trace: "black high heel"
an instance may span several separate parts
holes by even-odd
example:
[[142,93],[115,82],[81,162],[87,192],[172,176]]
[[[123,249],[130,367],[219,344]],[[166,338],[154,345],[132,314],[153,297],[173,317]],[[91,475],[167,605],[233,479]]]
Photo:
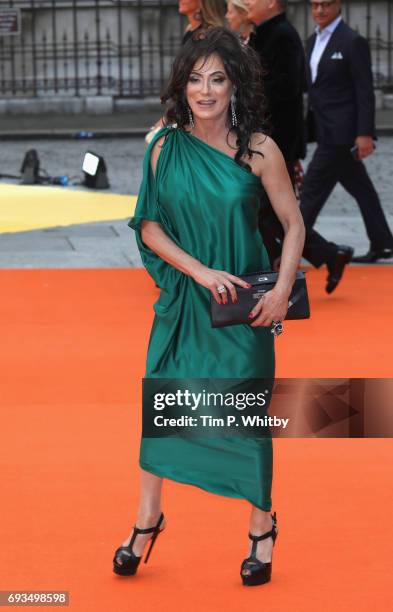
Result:
[[[261,562],[256,556],[257,546],[257,542],[269,538],[267,537],[272,537],[274,546],[277,535],[277,529],[276,512],[271,516],[273,523],[272,528],[270,531],[258,536],[249,533],[249,537],[252,541],[252,548],[250,556],[242,562],[240,574],[241,574],[243,585],[250,586],[255,586],[269,582],[271,578],[272,562]],[[250,574],[243,574],[243,570],[248,570]]]
[[159,528],[164,518],[164,514],[162,512],[156,525],[152,527],[143,529],[134,526],[132,537],[128,546],[120,546],[115,552],[113,560],[113,570],[115,574],[128,576],[135,574],[141,560],[142,556],[137,556],[133,553],[132,548],[134,541],[138,534],[153,533],[148,551],[143,563],[147,563],[157,536],[164,530]]

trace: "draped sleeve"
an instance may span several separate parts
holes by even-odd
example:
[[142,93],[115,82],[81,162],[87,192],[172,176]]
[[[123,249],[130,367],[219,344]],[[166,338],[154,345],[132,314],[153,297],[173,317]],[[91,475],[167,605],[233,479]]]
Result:
[[[141,234],[142,220],[153,221],[159,223],[166,234],[176,242],[177,242],[159,205],[159,160],[158,160],[155,175],[151,166],[151,156],[152,150],[155,144],[163,135],[167,136],[168,132],[174,127],[168,126],[161,129],[154,137],[146,150],[143,162],[143,176],[138,195],[134,216],[129,220],[128,224],[135,232],[137,244],[141,257],[144,266],[159,287],[164,290],[172,290],[180,278],[182,273],[166,262],[161,258],[143,242]],[[162,150],[159,157],[163,154]]]

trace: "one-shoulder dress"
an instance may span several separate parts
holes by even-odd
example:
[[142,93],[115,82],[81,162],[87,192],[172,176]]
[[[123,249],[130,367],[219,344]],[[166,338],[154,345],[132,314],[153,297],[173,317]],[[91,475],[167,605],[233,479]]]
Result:
[[[269,259],[258,228],[258,214],[263,186],[259,178],[247,169],[239,165],[228,155],[176,126],[167,126],[158,132],[146,151],[143,168],[143,178],[134,215],[128,224],[134,229],[143,264],[161,290],[160,296],[154,305],[155,316],[149,340],[145,378],[180,378],[273,379],[275,363],[274,352],[274,338],[269,328],[241,325],[212,328],[210,320],[210,292],[187,275],[165,262],[143,243],[141,236],[141,220],[156,221],[178,246],[210,268],[227,271],[235,275],[270,269]],[[265,512],[271,509],[272,463],[272,441],[270,437],[259,439],[250,437],[192,438],[172,437],[141,437],[139,464],[143,469],[158,476],[193,485],[222,496],[245,499]],[[154,174],[150,162],[151,148],[161,136],[165,136]]]

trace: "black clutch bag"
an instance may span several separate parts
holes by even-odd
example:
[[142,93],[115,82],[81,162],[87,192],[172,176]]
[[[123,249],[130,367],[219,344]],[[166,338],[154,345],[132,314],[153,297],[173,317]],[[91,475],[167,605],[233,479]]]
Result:
[[[249,319],[249,314],[255,305],[265,293],[273,289],[278,279],[278,273],[274,272],[261,272],[250,274],[237,276],[253,286],[247,289],[236,286],[238,301],[234,304],[228,291],[228,300],[227,304],[218,304],[211,294],[211,321],[212,327],[221,327],[230,325],[245,324],[251,323],[254,319]],[[306,319],[310,317],[310,313],[308,295],[304,271],[297,272],[296,277],[289,299],[289,307],[285,319]]]

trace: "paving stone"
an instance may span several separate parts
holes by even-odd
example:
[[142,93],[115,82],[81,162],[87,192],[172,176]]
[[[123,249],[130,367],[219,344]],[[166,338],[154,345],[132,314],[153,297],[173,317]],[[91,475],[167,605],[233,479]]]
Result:
[[41,230],[46,239],[48,235],[64,236],[70,238],[76,237],[85,238],[111,239],[119,235],[113,226],[106,223],[93,223],[89,224],[83,224],[52,228]]
[[26,269],[45,268],[58,269],[109,268],[131,268],[131,261],[125,255],[115,254],[115,256],[83,253],[61,254],[56,252],[52,254],[50,258],[40,253],[8,253],[1,257],[1,268],[12,269]]
[[28,232],[30,233],[6,234],[0,235],[0,252],[17,251],[21,253],[48,251],[55,252],[60,251],[65,252],[74,250],[69,240],[65,237],[57,237],[38,235],[34,232]]

